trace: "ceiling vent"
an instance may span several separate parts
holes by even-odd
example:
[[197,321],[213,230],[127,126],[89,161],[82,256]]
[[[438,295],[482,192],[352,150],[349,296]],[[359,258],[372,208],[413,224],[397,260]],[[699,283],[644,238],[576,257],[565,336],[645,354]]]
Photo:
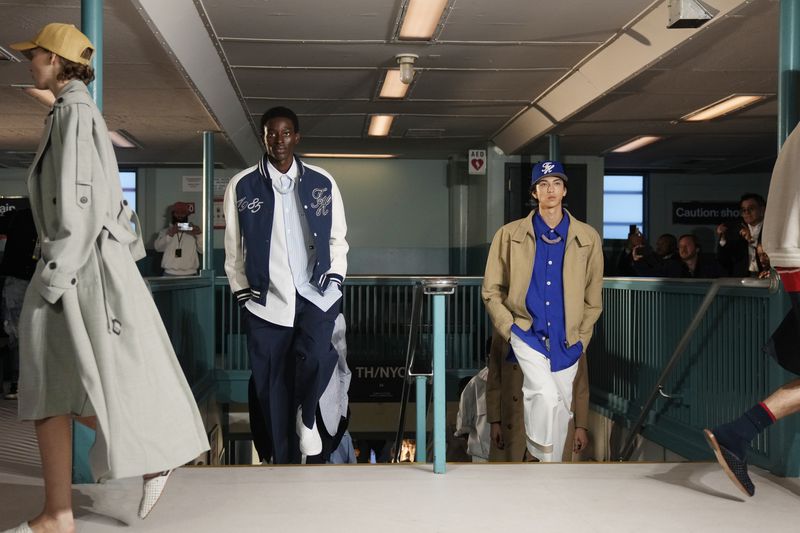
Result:
[[415,138],[422,139],[439,138],[443,137],[445,130],[437,128],[411,128],[407,129],[404,135],[405,138]]
[[669,0],[668,4],[669,18],[667,28],[698,28],[713,18],[713,14],[708,10],[701,0]]

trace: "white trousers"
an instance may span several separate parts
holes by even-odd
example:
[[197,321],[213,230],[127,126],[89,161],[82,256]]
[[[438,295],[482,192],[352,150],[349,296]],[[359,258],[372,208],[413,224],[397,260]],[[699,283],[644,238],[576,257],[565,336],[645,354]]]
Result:
[[518,360],[523,376],[522,392],[523,396],[524,422],[528,452],[542,462],[557,462],[561,461],[570,422],[573,416],[571,409],[573,385],[577,370],[577,362],[568,368],[554,373],[550,368],[550,361],[546,356],[532,348],[512,333],[510,343]]

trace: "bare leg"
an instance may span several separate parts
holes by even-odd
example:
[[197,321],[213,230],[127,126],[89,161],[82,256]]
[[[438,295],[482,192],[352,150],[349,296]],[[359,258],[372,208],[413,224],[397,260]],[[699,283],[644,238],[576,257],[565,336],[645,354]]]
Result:
[[800,411],[800,378],[784,385],[771,394],[764,402],[776,419],[780,419],[797,412]]
[[29,523],[31,527],[36,533],[54,532],[61,533],[75,533],[75,528],[72,507],[71,491],[72,457],[71,416],[63,415],[35,421],[37,438],[40,452],[45,488],[45,503],[43,512]]

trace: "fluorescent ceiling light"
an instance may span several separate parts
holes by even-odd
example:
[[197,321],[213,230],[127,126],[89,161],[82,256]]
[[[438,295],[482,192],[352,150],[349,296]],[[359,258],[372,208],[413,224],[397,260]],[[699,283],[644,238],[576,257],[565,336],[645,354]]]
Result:
[[389,69],[386,73],[379,96],[381,98],[404,98],[406,95],[410,85],[402,82],[400,79],[400,69]]
[[368,132],[368,136],[388,136],[392,123],[394,119],[394,115],[372,115],[370,121]]
[[627,153],[638,149],[663,139],[661,136],[656,136],[647,135],[634,138],[611,150],[614,153]]
[[744,108],[767,98],[767,95],[740,95],[734,94],[716,102],[681,117],[681,121],[705,121],[714,119]]
[[32,87],[22,87],[23,92],[41,104],[47,107],[52,107],[55,101],[55,97],[51,91],[47,89],[43,90]]
[[442,14],[449,0],[409,0],[403,19],[399,35],[399,39],[416,40],[427,40],[431,39],[442,16]]
[[306,158],[336,158],[359,159],[388,159],[397,157],[396,155],[390,154],[367,154],[345,153],[306,153],[301,155]]
[[109,136],[113,145],[118,148],[130,149],[135,148],[139,148],[142,146],[129,133],[124,130],[109,130]]

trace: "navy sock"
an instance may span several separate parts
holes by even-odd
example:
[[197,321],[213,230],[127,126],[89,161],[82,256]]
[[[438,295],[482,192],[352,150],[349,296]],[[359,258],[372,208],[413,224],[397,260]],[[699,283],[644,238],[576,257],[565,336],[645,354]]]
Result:
[[746,457],[746,452],[750,442],[761,432],[767,427],[771,425],[774,421],[773,415],[763,404],[759,403],[746,412],[736,420],[720,426],[714,429],[713,432],[719,444],[726,448],[743,461]]

